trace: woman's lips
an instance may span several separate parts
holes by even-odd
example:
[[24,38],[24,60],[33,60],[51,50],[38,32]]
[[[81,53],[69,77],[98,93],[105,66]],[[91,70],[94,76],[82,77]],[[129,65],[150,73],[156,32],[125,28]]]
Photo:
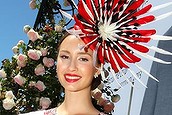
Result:
[[70,83],[73,83],[78,81],[81,77],[79,75],[73,74],[65,74],[65,80]]

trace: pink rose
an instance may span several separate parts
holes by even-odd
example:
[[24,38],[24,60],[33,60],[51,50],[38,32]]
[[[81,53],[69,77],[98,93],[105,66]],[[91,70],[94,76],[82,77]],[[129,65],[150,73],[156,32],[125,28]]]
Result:
[[108,101],[106,100],[102,97],[101,96],[98,100],[98,105],[102,106]]
[[26,33],[28,33],[28,31],[32,28],[28,25],[26,25],[23,27],[23,31]]
[[30,81],[29,84],[30,88],[31,87],[36,85],[36,82],[34,81]]
[[42,56],[46,56],[48,52],[47,48],[42,48],[40,49]]
[[55,31],[60,32],[62,32],[62,26],[56,25],[55,26]]
[[113,96],[111,100],[113,101],[111,102],[117,103],[120,99],[120,95],[117,94]]
[[104,110],[108,113],[112,111],[114,108],[115,107],[113,103],[112,102],[108,102],[103,105]]
[[29,3],[30,8],[34,10],[35,8],[36,10],[36,0],[31,0]]
[[17,46],[25,43],[24,42],[23,40],[19,40],[17,44]]
[[41,64],[40,64],[36,66],[35,70],[34,70],[36,75],[38,76],[39,75],[43,75],[45,73],[45,69],[43,65]]
[[19,53],[19,49],[18,46],[14,46],[12,49],[12,50],[14,54],[18,54]]
[[5,110],[9,110],[13,108],[15,105],[15,103],[13,99],[12,99],[7,98],[3,100],[3,106]]
[[5,78],[6,78],[7,75],[5,71],[3,70],[5,69],[1,69],[0,72],[0,77]]
[[54,64],[54,59],[45,57],[44,56],[43,61],[44,65],[47,67],[52,67]]
[[26,79],[19,74],[14,77],[15,82],[21,86],[26,82]]
[[44,91],[46,87],[42,81],[37,81],[37,84],[36,82],[35,87],[41,91]]
[[29,58],[30,58],[34,60],[39,60],[40,58],[41,55],[42,57],[41,51],[37,50],[30,49],[28,52],[28,54]]
[[6,91],[5,98],[14,99],[15,97],[12,91]]
[[43,110],[47,109],[51,103],[51,100],[49,98],[45,97],[41,97],[40,100],[40,106],[41,106]]
[[26,65],[27,60],[27,56],[23,54],[19,54],[18,59],[17,57],[17,62],[18,66],[23,67],[27,66]]
[[92,95],[95,99],[99,99],[102,95],[102,93],[97,87],[96,89],[92,91]]
[[36,32],[32,29],[30,29],[27,33],[27,34],[29,38],[29,40],[31,40],[33,42],[40,38],[39,34],[37,33],[39,32]]

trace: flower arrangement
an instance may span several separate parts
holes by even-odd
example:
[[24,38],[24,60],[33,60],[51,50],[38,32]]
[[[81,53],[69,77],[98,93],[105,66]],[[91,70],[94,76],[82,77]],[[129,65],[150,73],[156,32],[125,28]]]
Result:
[[[56,53],[57,44],[59,39],[62,35],[62,30],[63,24],[59,22],[59,25],[53,27],[47,24],[44,27],[40,28],[36,31],[28,25],[24,26],[23,31],[27,34],[29,41],[26,45],[21,39],[12,49],[14,53],[13,57],[10,59],[4,59],[2,62],[2,66],[0,70],[0,114],[15,114],[24,113],[37,110],[50,108],[58,106],[56,105],[63,100],[63,96],[61,94],[63,90],[56,76],[56,71],[55,67],[57,52]],[[40,2],[35,0],[31,0],[29,4],[32,10],[40,7]]]
[[[13,113],[28,112],[41,109],[46,109],[50,107],[55,107],[57,103],[63,100],[61,93],[62,92],[62,88],[56,76],[55,62],[57,53],[56,50],[57,44],[59,39],[62,35],[62,33],[54,29],[47,26],[42,30],[41,28],[39,32],[34,31],[32,28],[27,25],[23,28],[26,33],[30,41],[27,45],[22,40],[18,42],[18,44],[12,48],[14,55],[11,60],[7,59],[2,61],[2,66],[0,72],[0,112],[5,114],[7,112],[13,114]],[[46,29],[49,28],[49,30]]]

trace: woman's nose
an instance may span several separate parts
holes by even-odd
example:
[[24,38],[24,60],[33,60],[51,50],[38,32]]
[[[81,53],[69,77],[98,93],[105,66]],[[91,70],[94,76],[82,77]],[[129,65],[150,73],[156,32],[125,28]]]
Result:
[[72,71],[78,70],[77,69],[77,64],[75,59],[72,59],[70,62],[69,66],[69,70]]

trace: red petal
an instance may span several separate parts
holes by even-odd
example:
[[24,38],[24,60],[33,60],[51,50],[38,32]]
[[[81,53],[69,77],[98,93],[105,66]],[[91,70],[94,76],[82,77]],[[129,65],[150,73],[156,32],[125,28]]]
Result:
[[[87,7],[88,7],[92,14],[95,14],[94,13],[93,8],[91,2],[91,0],[86,0]],[[93,16],[94,16],[95,15],[93,15]]]
[[152,6],[150,3],[149,5],[148,5],[140,10],[133,14],[132,16],[136,17],[140,15],[144,14],[149,11]]
[[142,5],[145,0],[135,0],[137,1],[133,2],[133,4],[132,4],[126,9],[124,13],[127,14],[131,11],[136,10]]
[[156,18],[152,15],[151,15],[149,16],[148,16],[141,18],[137,20],[132,21],[128,24],[130,25],[139,24],[140,25],[148,23],[154,20]]
[[79,13],[83,18],[84,19],[89,23],[92,24],[94,24],[92,19],[91,18],[88,14],[86,10],[84,9],[83,0],[80,0],[78,4],[78,11]]
[[130,63],[135,63],[135,61],[134,61],[126,56],[127,55],[121,54],[120,54],[122,58],[126,61]]
[[[95,32],[89,32],[85,29],[89,29],[89,27],[82,24],[80,20],[74,15],[74,19],[76,23],[74,24],[78,26],[79,26],[83,33],[88,34],[93,34]],[[90,29],[92,29],[91,27]]]
[[[94,40],[97,36],[91,36],[87,37],[88,36],[80,38],[84,41],[85,45],[86,44]],[[98,41],[94,41],[93,43],[89,45],[89,47],[90,49],[94,50],[96,46]]]
[[127,32],[138,35],[143,36],[148,36],[152,35],[156,33],[156,30],[155,29],[151,29],[149,30],[125,30],[122,32],[126,32],[127,34]]
[[77,15],[74,15],[75,25],[79,26],[81,30],[82,28],[83,30],[83,26],[81,22],[76,16]]
[[127,44],[133,48],[141,52],[146,53],[150,50],[148,48],[138,44],[129,42]]
[[102,55],[102,46],[99,46],[98,53],[97,51],[98,58],[100,62],[100,63],[104,63],[104,57]]
[[118,65],[119,63],[120,68],[124,68],[122,67],[127,68],[128,68],[128,66],[122,62],[122,61],[119,57],[117,53],[113,50],[112,51],[114,56],[117,61]]
[[[124,48],[120,46],[121,48],[128,57],[132,60],[134,61],[132,62],[139,62],[141,59],[134,55]],[[128,61],[127,59],[126,61]]]
[[[117,67],[111,54],[112,53],[109,53],[110,63],[114,71],[117,72],[119,71]],[[110,52],[110,49],[108,47],[108,52]]]

